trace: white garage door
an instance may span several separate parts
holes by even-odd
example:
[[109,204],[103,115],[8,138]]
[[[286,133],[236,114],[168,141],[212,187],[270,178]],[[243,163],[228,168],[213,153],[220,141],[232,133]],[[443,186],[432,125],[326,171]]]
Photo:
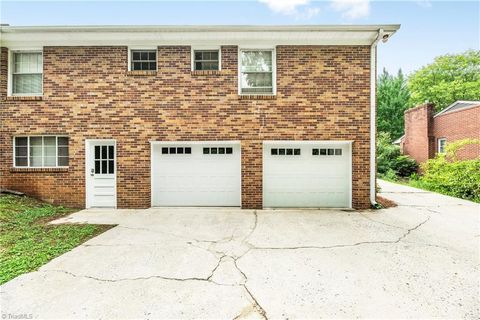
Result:
[[304,207],[321,208],[325,207],[346,208],[351,208],[351,142],[313,142],[309,141],[283,142],[264,142],[264,163],[263,167],[264,187],[264,207]]
[[152,142],[152,206],[240,206],[241,200],[241,165],[240,142],[192,142],[158,143]]

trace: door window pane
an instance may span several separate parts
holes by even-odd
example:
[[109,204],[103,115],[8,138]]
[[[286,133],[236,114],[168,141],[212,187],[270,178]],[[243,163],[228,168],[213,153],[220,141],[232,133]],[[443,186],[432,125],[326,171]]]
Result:
[[100,159],[100,146],[95,146],[95,159]]
[[95,160],[95,174],[100,174],[100,160]]
[[114,160],[109,160],[108,164],[109,168],[108,172],[109,174],[113,174],[114,172]]
[[103,159],[107,159],[107,146],[101,146],[101,158]]
[[101,163],[101,172],[102,174],[106,174],[108,173],[107,168],[107,160],[102,160]]

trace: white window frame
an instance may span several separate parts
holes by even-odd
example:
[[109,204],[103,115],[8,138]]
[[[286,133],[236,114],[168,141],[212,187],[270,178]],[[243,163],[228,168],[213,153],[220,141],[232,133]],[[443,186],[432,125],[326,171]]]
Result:
[[191,46],[191,71],[203,71],[201,70],[195,70],[195,64],[194,66],[195,58],[195,54],[194,56],[195,51],[218,51],[218,70],[208,70],[211,71],[218,71],[222,70],[222,63],[221,65],[222,59],[222,52],[221,46],[206,46],[208,47],[202,46]]
[[134,51],[138,50],[153,51],[157,52],[156,53],[156,70],[146,70],[149,71],[157,71],[158,73],[158,47],[150,47],[146,46],[136,47],[129,46],[127,50],[128,50],[127,58],[128,60],[128,71],[133,71],[132,69],[131,60],[132,56],[131,58],[132,49]]
[[[67,168],[70,166],[58,166],[58,138],[67,138],[70,143],[70,136],[62,135],[18,135],[13,137],[13,143],[12,141],[13,149],[13,155],[12,164],[14,168]],[[30,166],[30,137],[42,137],[42,166]],[[56,137],[55,160],[55,166],[44,166],[44,143],[43,141],[44,137]],[[16,166],[16,138],[27,138],[27,166]],[[68,159],[70,165],[70,146],[68,145],[69,152]]]
[[[447,140],[446,138],[439,138],[437,141],[437,152],[440,153],[445,153],[445,146],[446,146]],[[441,151],[442,147],[442,141],[443,143],[443,147],[444,149],[442,150]]]
[[[277,93],[276,79],[277,75],[276,69],[277,65],[276,62],[276,47],[246,46],[244,47],[239,47],[238,50],[237,60],[238,70],[238,95],[252,96],[259,95],[275,96]],[[272,51],[272,93],[242,93],[241,80],[241,55],[242,51]]]
[[[8,50],[8,64],[7,87],[7,96],[13,96],[17,97],[28,96],[43,96],[44,85],[44,59],[43,48],[13,48]],[[27,93],[21,94],[13,93],[13,80],[14,60],[13,62],[14,53],[40,53],[42,57],[42,81],[41,85],[42,89],[41,93]]]

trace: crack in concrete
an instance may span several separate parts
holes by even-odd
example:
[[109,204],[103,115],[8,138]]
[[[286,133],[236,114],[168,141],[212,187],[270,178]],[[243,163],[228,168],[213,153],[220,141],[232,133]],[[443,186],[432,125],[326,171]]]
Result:
[[53,269],[51,270],[39,270],[38,272],[46,273],[51,272],[63,273],[71,276],[77,278],[84,278],[96,281],[103,282],[113,283],[118,282],[143,280],[158,279],[170,281],[179,281],[183,282],[190,281],[194,281],[209,282],[216,285],[223,286],[229,286],[231,287],[239,285],[232,285],[219,283],[212,280],[210,275],[208,278],[192,277],[182,278],[174,277],[170,277],[158,275],[154,275],[145,277],[123,278],[117,279],[108,279],[91,276],[85,275],[80,275],[64,270]]
[[257,300],[253,295],[246,285],[247,284],[242,284],[243,287],[252,300],[253,301],[253,305],[256,310],[259,314],[260,316],[266,320],[268,320],[265,309],[259,304]]
[[397,226],[382,222],[375,220],[371,218],[360,212],[359,214],[364,218],[375,223],[391,227],[401,229],[405,229],[405,228]]
[[398,239],[394,240],[390,240],[368,241],[359,242],[352,244],[343,244],[327,246],[303,246],[281,247],[262,247],[254,246],[251,250],[288,250],[311,249],[330,249],[337,248],[352,247],[370,244],[394,244],[398,243],[404,239],[413,231],[417,229],[431,219],[430,215],[429,217],[414,227],[409,229],[402,235]]
[[[407,237],[414,231],[430,220],[430,216],[426,219],[415,226],[406,230],[402,235],[395,240],[364,241],[351,244],[340,244],[328,246],[304,246],[282,247],[258,247],[249,242],[250,238],[256,230],[259,222],[257,210],[253,210],[254,219],[253,224],[247,234],[241,239],[235,239],[235,229],[230,236],[217,240],[192,239],[161,231],[144,228],[117,226],[122,228],[147,231],[156,233],[169,235],[182,240],[188,240],[187,244],[209,252],[219,257],[217,263],[207,277],[171,277],[155,275],[144,277],[113,279],[106,279],[85,275],[79,275],[63,270],[45,270],[40,272],[61,272],[74,277],[81,277],[103,282],[113,282],[143,280],[156,279],[171,281],[198,281],[207,282],[221,286],[237,287],[241,286],[252,303],[251,308],[263,318],[268,320],[266,311],[260,304],[246,284],[249,280],[247,275],[239,266],[237,261],[253,250],[286,250],[309,249],[327,249],[359,246],[370,244],[390,244],[399,243]],[[226,257],[231,258],[235,267],[244,279],[243,283],[233,284],[220,283],[212,280],[216,272]],[[237,241],[249,248],[240,255],[236,256],[215,248],[215,245],[228,243],[233,241]],[[376,223],[401,229],[406,229],[400,227],[376,221],[360,213],[362,217]],[[252,311],[244,308],[241,313],[233,319],[238,319],[247,315]],[[94,244],[90,245],[86,244],[83,246],[97,246]],[[209,244],[205,247],[200,244]]]

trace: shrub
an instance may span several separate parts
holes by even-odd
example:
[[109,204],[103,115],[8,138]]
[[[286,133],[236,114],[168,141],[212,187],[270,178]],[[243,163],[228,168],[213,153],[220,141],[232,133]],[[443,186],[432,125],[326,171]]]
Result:
[[396,158],[394,162],[394,171],[395,169],[397,175],[401,177],[408,177],[417,172],[418,166],[415,160],[405,155],[401,155]]
[[473,201],[480,202],[480,159],[458,161],[456,157],[457,152],[463,147],[470,144],[480,144],[480,140],[467,139],[458,141],[447,145],[445,154],[439,154],[433,159],[429,160],[422,165],[424,174],[419,180],[419,186],[437,192]]
[[397,146],[392,144],[392,140],[389,134],[384,132],[380,132],[377,141],[377,170],[380,175],[388,179],[392,180],[396,179],[396,176],[407,177],[416,172],[418,167],[414,159],[400,154],[400,148]]

